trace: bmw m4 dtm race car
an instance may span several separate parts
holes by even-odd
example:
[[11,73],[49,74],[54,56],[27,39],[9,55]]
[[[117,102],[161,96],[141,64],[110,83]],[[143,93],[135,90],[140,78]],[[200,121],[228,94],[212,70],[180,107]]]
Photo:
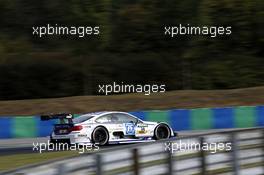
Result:
[[53,143],[62,142],[66,142],[72,144],[81,144],[94,143],[99,145],[142,142],[153,141],[163,139],[168,139],[176,136],[171,127],[167,123],[161,122],[154,122],[144,121],[140,119],[129,113],[123,112],[116,112],[113,111],[109,112],[101,112],[84,114],[80,116],[75,118],[70,114],[62,114],[42,115],[41,120],[59,119],[59,123],[54,125],[54,128],[50,136],[50,142]]

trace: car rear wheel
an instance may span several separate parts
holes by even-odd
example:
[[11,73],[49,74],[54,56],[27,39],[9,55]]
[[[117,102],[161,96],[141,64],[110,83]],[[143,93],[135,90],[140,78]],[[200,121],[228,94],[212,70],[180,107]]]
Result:
[[107,144],[109,139],[109,135],[107,129],[103,127],[99,127],[95,128],[92,135],[92,139],[95,144],[98,144],[102,146],[102,145],[106,145]]
[[163,124],[160,124],[155,128],[154,137],[156,140],[166,139],[170,138],[171,134],[170,133],[170,129],[167,125]]

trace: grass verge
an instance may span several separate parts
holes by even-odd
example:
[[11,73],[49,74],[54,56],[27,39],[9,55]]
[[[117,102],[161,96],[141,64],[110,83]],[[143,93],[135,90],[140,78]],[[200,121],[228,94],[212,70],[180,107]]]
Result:
[[80,113],[109,110],[127,111],[144,110],[161,109],[184,108],[198,108],[213,107],[236,106],[243,106],[264,105],[264,96],[259,94],[264,94],[264,86],[260,87],[248,88],[241,89],[221,90],[191,90],[169,91],[165,93],[154,94],[147,96],[143,94],[128,94],[104,96],[80,96],[60,98],[25,100],[4,101],[0,101],[0,115],[36,115],[46,113],[54,113],[61,112]]
[[1,156],[0,159],[0,171],[3,171],[17,168],[19,167],[28,165],[33,164],[41,163],[46,161],[69,157],[73,156],[78,155],[78,153],[73,151],[63,151],[61,152],[50,152],[38,154],[39,153],[32,153],[13,155]]

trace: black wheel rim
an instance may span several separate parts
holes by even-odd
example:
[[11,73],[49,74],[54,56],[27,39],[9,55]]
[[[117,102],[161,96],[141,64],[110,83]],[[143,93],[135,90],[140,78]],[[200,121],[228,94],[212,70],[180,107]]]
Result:
[[157,131],[157,135],[159,139],[165,139],[169,137],[169,132],[167,127],[163,126],[159,127],[158,127]]
[[100,129],[96,131],[95,134],[95,140],[94,138],[95,142],[95,143],[104,144],[107,138],[107,135],[105,131],[101,129]]

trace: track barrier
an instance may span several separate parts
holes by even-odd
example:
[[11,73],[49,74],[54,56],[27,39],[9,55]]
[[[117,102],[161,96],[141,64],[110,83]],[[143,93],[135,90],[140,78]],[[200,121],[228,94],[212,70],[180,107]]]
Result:
[[[130,113],[144,120],[149,121],[163,121],[169,123],[175,131],[190,130],[220,129],[229,128],[238,128],[255,127],[264,126],[264,106],[240,106],[238,107],[212,108],[182,109],[163,110],[141,111],[134,111]],[[43,137],[48,136],[52,132],[53,124],[55,124],[55,121],[40,121],[40,116],[0,116],[0,139],[7,138],[26,138]],[[74,116],[76,117],[81,114],[75,114]]]
[[[126,145],[115,147],[111,149],[101,150],[97,152],[87,153],[81,155],[54,161],[53,160],[43,163],[23,167],[13,170],[2,172],[3,175],[11,175],[15,174],[26,175],[59,175],[63,174],[110,175],[124,174],[147,175],[152,175],[165,174],[169,175],[176,174],[232,174],[236,175],[241,174],[264,174],[264,128],[251,128],[249,129],[242,129],[227,131],[213,132],[206,134],[179,137],[172,139],[146,143]],[[179,144],[179,142],[186,144],[190,143],[194,143],[192,149],[183,151],[178,147],[174,149],[175,144]],[[214,145],[218,143],[217,151],[212,152],[213,147],[210,147],[210,150],[204,149],[194,149],[207,145]],[[230,149],[225,149],[219,144],[226,144],[231,142]]]

